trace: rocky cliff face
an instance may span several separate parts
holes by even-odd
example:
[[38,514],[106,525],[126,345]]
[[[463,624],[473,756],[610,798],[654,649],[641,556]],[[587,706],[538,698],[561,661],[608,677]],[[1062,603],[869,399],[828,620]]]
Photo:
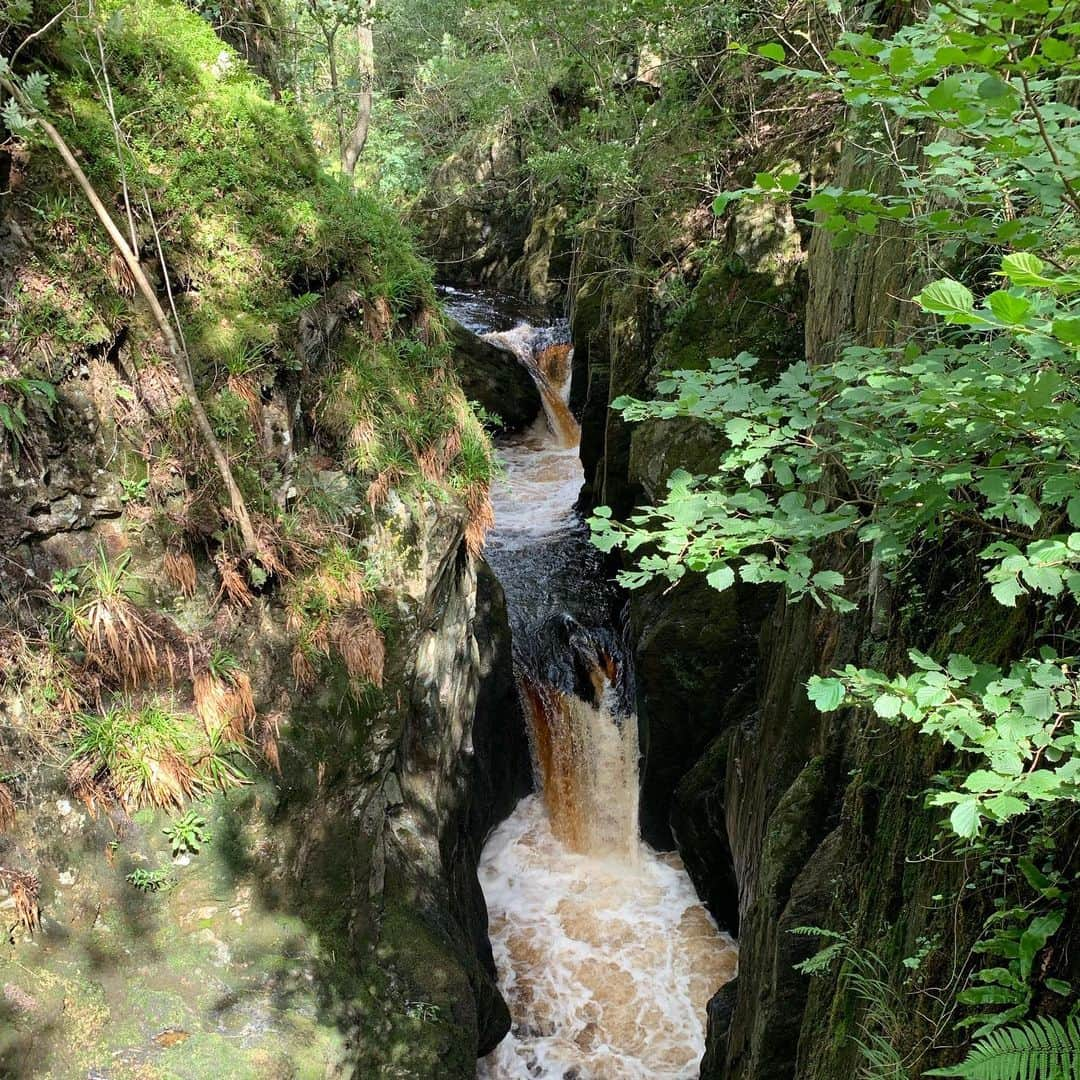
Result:
[[[692,876],[721,923],[739,931],[740,973],[710,1004],[708,1047],[700,1075],[707,1080],[855,1077],[862,1064],[857,1041],[869,1031],[918,1050],[940,1043],[942,1018],[931,1006],[910,1011],[911,992],[963,980],[965,960],[990,910],[987,871],[974,856],[938,856],[938,811],[926,809],[922,794],[949,756],[933,743],[859,713],[819,714],[806,697],[806,679],[849,662],[897,670],[911,646],[940,653],[967,651],[993,662],[1014,654],[1031,630],[1023,613],[1008,612],[978,596],[979,576],[962,550],[934,550],[920,557],[920,609],[937,612],[931,621],[913,625],[905,601],[869,572],[859,614],[841,619],[808,603],[796,605],[739,587],[718,595],[699,581],[684,581],[668,593],[646,589],[628,597],[643,714],[647,724],[642,827],[653,843],[675,842]],[[662,369],[699,366],[708,356],[753,352],[774,369],[804,355],[812,364],[827,360],[842,341],[884,344],[901,334],[911,308],[897,299],[919,290],[907,249],[890,235],[837,251],[818,233],[801,248],[781,222],[771,234],[784,238],[779,248],[759,247],[755,266],[705,271],[673,323],[643,287],[606,286],[594,278],[575,295],[576,399],[583,411],[583,455],[590,484],[585,497],[624,513],[638,500],[655,498],[673,467],[707,473],[720,449],[716,434],[691,422],[652,422],[629,429],[608,407],[618,394],[648,395]],[[861,999],[835,971],[812,979],[793,968],[820,948],[817,938],[792,933],[810,925],[843,932],[876,979],[876,1002]],[[860,186],[852,156],[843,155],[837,167],[844,183]],[[857,550],[823,550],[851,576]],[[934,898],[960,896],[947,910]]]
[[0,287],[6,314],[0,357],[0,402],[9,421],[0,430],[0,914],[0,1071],[2,1075],[467,1077],[510,1023],[495,982],[475,864],[485,835],[531,784],[525,730],[513,683],[505,603],[481,556],[491,449],[455,378],[429,272],[388,210],[322,173],[306,128],[183,3],[129,0],[109,26],[112,92],[131,96],[126,164],[119,170],[95,120],[101,108],[77,54],[35,41],[62,130],[110,207],[124,207],[119,175],[145,182],[159,230],[137,212],[130,223],[145,270],[184,330],[199,397],[252,518],[256,544],[240,543],[216,470],[169,352],[97,222],[45,145],[21,146],[5,166],[14,194],[0,218]]
[[[295,688],[283,612],[270,596],[243,610],[215,605],[210,578],[204,571],[190,600],[155,582],[162,552],[122,526],[120,497],[98,465],[109,453],[108,431],[88,408],[85,426],[70,427],[88,460],[68,468],[70,448],[61,441],[49,446],[50,474],[38,474],[35,515],[8,557],[6,584],[13,588],[13,566],[46,581],[55,569],[92,560],[100,550],[131,555],[130,573],[153,593],[161,621],[190,653],[213,636],[250,675],[255,712],[274,723],[273,766],[247,767],[249,783],[196,803],[209,833],[201,851],[173,860],[163,833],[176,814],[78,800],[61,768],[30,755],[23,740],[25,698],[6,697],[5,776],[17,793],[17,812],[0,837],[0,866],[29,869],[38,878],[41,927],[33,937],[18,929],[4,962],[2,1061],[6,1075],[74,1074],[122,1063],[184,1075],[474,1076],[476,1059],[506,1032],[510,1019],[494,984],[485,909],[475,872],[482,839],[531,784],[527,743],[511,669],[508,625],[500,587],[485,564],[467,552],[462,512],[430,503],[391,502],[370,547],[394,553],[395,567],[379,591],[393,613],[381,693],[359,694],[342,665],[332,665],[305,691]],[[165,872],[152,891],[139,892],[128,876],[139,870]],[[182,671],[159,692],[169,699],[182,695]],[[77,409],[82,396],[65,389],[62,410]]]

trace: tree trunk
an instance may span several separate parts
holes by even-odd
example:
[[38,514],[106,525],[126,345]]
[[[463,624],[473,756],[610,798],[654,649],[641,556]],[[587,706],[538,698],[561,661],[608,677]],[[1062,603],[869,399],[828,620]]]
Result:
[[358,62],[358,72],[360,83],[358,95],[356,119],[349,138],[342,148],[342,171],[350,180],[354,174],[357,161],[365,145],[370,127],[373,99],[374,66],[373,37],[371,23],[364,21],[357,26]]
[[33,107],[12,83],[0,78],[0,86],[19,102],[20,106],[36,119],[58,152],[123,258],[165,341],[183,388],[191,402],[193,416],[220,474],[229,497],[232,516],[240,531],[246,555],[258,555],[258,540],[243,497],[236,483],[226,456],[216,437],[197,392],[189,357],[181,345],[135,253],[116,224],[60,133]]

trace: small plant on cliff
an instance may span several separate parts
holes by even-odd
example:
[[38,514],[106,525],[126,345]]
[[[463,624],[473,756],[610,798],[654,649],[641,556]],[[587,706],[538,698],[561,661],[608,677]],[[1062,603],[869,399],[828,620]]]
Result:
[[18,464],[19,453],[28,449],[30,445],[29,429],[32,410],[37,407],[51,419],[57,399],[56,390],[52,384],[44,380],[15,375],[0,380],[0,430],[6,438],[6,444]]
[[167,870],[160,868],[150,869],[138,867],[125,876],[127,881],[135,888],[144,893],[154,893],[170,887],[173,883]]
[[969,1080],[1071,1080],[1080,1075],[1080,1020],[1074,1015],[1063,1022],[1053,1017],[1041,1016],[1013,1027],[1001,1028],[978,1042],[960,1065],[927,1071],[926,1076],[965,1078]]
[[194,811],[189,811],[163,830],[169,841],[174,858],[187,853],[198,854],[204,844],[209,843],[211,839],[205,819]]

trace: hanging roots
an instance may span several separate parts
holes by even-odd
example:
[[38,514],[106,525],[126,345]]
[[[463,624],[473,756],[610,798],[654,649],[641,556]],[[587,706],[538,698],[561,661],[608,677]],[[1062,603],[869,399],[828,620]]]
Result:
[[16,810],[15,800],[10,788],[7,784],[0,782],[0,831],[8,830],[14,822]]
[[178,553],[168,552],[164,555],[163,568],[166,577],[184,596],[189,597],[193,596],[196,590],[197,581],[196,568],[194,559],[190,553],[182,551]]
[[234,670],[222,678],[210,671],[201,672],[195,677],[193,691],[196,710],[210,738],[219,735],[229,742],[242,744],[254,727],[256,715],[250,678],[244,671]]
[[214,561],[219,573],[221,584],[215,602],[219,601],[223,596],[239,607],[250,608],[253,602],[253,595],[239,567],[239,560],[223,551],[219,551],[214,557]]
[[378,687],[382,686],[385,661],[385,643],[382,635],[368,611],[360,607],[352,607],[334,620],[330,632],[331,641],[342,659],[351,679],[361,682],[369,682]]
[[468,513],[468,519],[465,530],[465,540],[469,553],[474,556],[479,556],[483,549],[487,533],[494,524],[494,513],[490,500],[487,485],[476,485],[467,491],[465,500]]
[[82,757],[72,762],[67,771],[67,783],[72,794],[82,802],[92,817],[96,819],[98,807],[107,811],[116,801],[115,795],[107,781],[107,769],[103,769],[88,758]]
[[36,874],[28,871],[13,870],[0,867],[0,886],[6,888],[14,900],[17,924],[22,926],[31,935],[41,927],[40,910],[38,900],[40,889],[40,882]]

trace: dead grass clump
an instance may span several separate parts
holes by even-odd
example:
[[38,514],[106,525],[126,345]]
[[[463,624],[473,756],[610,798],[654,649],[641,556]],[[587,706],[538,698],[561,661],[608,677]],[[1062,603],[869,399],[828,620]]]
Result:
[[241,570],[239,560],[225,551],[219,551],[213,558],[219,573],[221,584],[214,603],[220,601],[223,596],[238,607],[251,608],[253,601],[253,595]]
[[0,691],[17,696],[27,733],[33,738],[48,743],[81,706],[91,681],[84,675],[78,678],[70,660],[47,638],[33,638],[15,629],[0,630]]
[[316,681],[316,669],[310,654],[310,648],[303,643],[297,643],[292,650],[291,659],[291,665],[294,681],[298,689],[304,690],[312,688]]
[[194,558],[190,553],[183,551],[175,553],[170,551],[165,554],[163,562],[163,569],[166,579],[178,589],[184,596],[189,597],[194,595],[197,585],[197,576]]
[[484,548],[487,533],[494,526],[494,514],[487,485],[475,485],[466,492],[465,500],[468,517],[465,530],[465,543],[471,555],[478,556]]
[[226,384],[228,390],[243,402],[246,407],[248,418],[254,429],[258,429],[261,416],[262,404],[260,393],[255,380],[249,372],[242,374],[231,374],[227,377]]
[[105,270],[107,278],[119,294],[128,298],[134,297],[136,289],[136,284],[129,268],[121,255],[114,249],[106,263]]
[[335,619],[330,630],[330,639],[341,658],[351,679],[361,682],[369,682],[378,687],[382,687],[385,662],[385,642],[369,611],[360,607],[352,607]]
[[31,935],[42,928],[39,903],[40,881],[35,873],[0,867],[0,885],[7,889],[14,901],[17,921],[15,925],[20,925]]
[[70,792],[83,803],[92,818],[96,818],[98,809],[106,811],[115,803],[116,797],[108,783],[106,769],[87,758],[77,758],[70,765],[67,771],[67,781]]
[[281,715],[276,712],[260,718],[257,725],[256,740],[260,752],[266,762],[280,775],[281,771],[279,744]]
[[392,468],[388,468],[383,470],[372,480],[367,489],[366,498],[371,509],[376,509],[384,503],[395,481],[399,476],[398,470]]
[[221,672],[210,670],[198,673],[194,680],[193,692],[196,710],[208,735],[212,737],[219,736],[234,744],[244,744],[254,727],[256,716],[252,688],[249,676],[238,668],[232,666]]
[[11,827],[14,822],[16,813],[16,806],[14,796],[10,788],[7,784],[0,782],[0,831],[4,831]]
[[125,552],[111,564],[102,549],[98,561],[86,568],[87,583],[83,593],[84,598],[76,604],[72,613],[72,629],[84,648],[88,662],[122,685],[133,686],[141,680],[156,681],[159,674],[159,660],[155,633],[127,594],[129,584],[127,566],[131,555]]

